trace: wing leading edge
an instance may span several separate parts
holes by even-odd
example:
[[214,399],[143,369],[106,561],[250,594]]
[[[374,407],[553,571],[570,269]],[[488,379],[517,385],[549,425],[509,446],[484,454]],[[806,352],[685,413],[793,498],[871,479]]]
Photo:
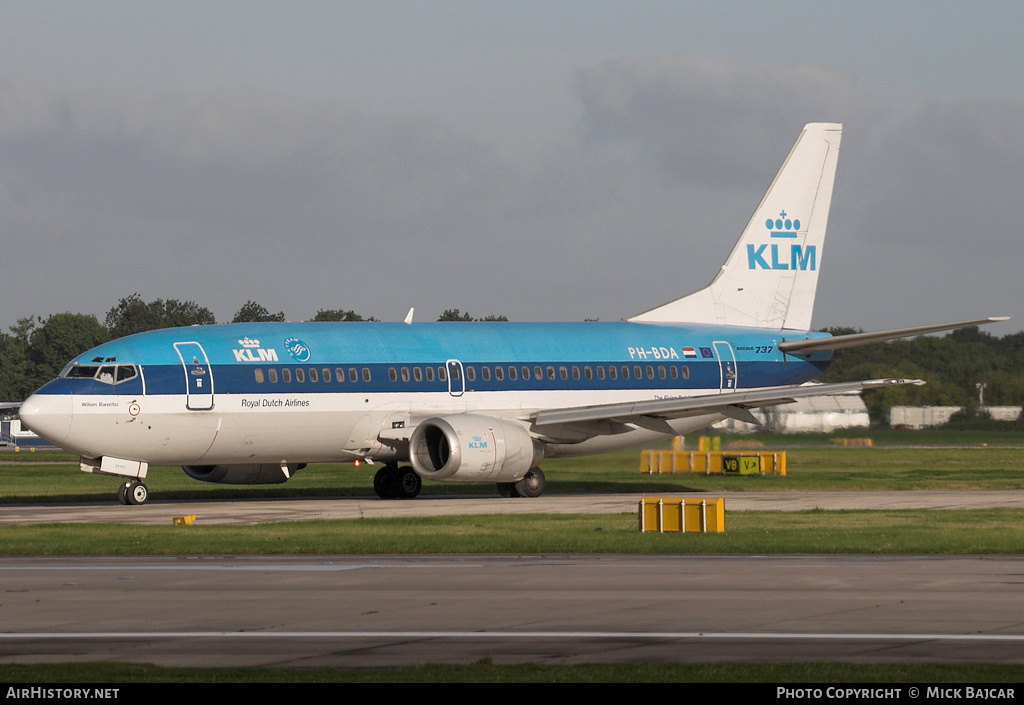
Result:
[[756,424],[760,423],[751,413],[749,409],[794,402],[798,398],[859,392],[868,389],[909,384],[924,385],[924,381],[916,379],[888,378],[853,382],[765,388],[755,390],[686,397],[607,404],[570,408],[540,410],[529,417],[534,432],[544,436],[567,440],[582,441],[589,437],[627,432],[638,426],[651,430],[670,434],[674,433],[667,420],[707,414],[717,414]]

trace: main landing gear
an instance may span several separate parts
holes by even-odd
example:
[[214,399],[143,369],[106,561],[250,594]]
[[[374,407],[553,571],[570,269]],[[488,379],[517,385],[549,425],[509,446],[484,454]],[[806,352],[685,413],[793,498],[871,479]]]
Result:
[[422,487],[422,480],[412,467],[407,466],[399,467],[391,465],[387,465],[375,473],[373,485],[375,492],[381,499],[411,499],[417,497]]
[[[373,484],[375,493],[382,499],[411,499],[417,497],[422,487],[422,480],[412,467],[406,466],[400,467],[392,465],[386,465],[375,473]],[[497,483],[497,488],[500,495],[507,498],[520,497],[537,497],[543,494],[546,484],[545,474],[538,466],[530,469],[524,477],[517,482],[505,483]]]
[[118,491],[118,498],[121,504],[126,505],[141,505],[145,503],[148,498],[148,489],[142,481],[135,479],[121,482]]
[[537,497],[542,494],[546,486],[546,480],[543,471],[538,466],[530,469],[524,477],[517,482],[509,483],[497,483],[497,487],[499,494],[503,497]]

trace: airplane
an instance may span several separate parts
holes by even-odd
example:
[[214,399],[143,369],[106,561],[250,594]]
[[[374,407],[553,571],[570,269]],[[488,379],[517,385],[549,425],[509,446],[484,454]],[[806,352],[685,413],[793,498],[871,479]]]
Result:
[[707,287],[623,321],[566,323],[460,322],[414,323],[411,312],[404,322],[247,323],[154,330],[108,342],[80,355],[20,405],[22,424],[56,445],[80,455],[81,470],[122,478],[117,498],[125,505],[145,503],[149,493],[144,481],[150,464],[179,465],[194,480],[233,484],[282,483],[311,462],[381,463],[372,483],[380,498],[414,498],[425,480],[494,483],[502,497],[537,497],[546,489],[542,459],[603,453],[692,432],[728,417],[758,423],[750,409],[791,402],[800,397],[842,393],[892,385],[924,383],[919,380],[886,379],[830,384],[809,383],[826,369],[833,349],[1004,320],[994,318],[833,337],[810,329],[842,132],[840,123],[807,124],[720,271]]

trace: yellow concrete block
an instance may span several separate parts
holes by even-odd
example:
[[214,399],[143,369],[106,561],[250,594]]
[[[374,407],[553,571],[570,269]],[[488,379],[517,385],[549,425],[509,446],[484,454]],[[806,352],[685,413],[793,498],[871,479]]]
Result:
[[724,498],[643,497],[640,501],[639,527],[641,532],[695,532],[699,533],[724,532]]

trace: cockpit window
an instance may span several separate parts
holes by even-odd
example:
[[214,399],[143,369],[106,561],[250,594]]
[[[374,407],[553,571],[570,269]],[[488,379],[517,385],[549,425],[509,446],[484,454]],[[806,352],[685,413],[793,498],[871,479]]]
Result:
[[124,381],[134,378],[137,373],[134,365],[118,365],[115,381],[118,383]]
[[99,366],[87,365],[72,365],[67,370],[65,377],[70,378],[94,378],[99,370]]
[[105,383],[114,384],[135,378],[138,374],[136,366],[128,364],[121,365],[69,365],[64,372],[63,377],[71,379],[83,379],[93,378]]

